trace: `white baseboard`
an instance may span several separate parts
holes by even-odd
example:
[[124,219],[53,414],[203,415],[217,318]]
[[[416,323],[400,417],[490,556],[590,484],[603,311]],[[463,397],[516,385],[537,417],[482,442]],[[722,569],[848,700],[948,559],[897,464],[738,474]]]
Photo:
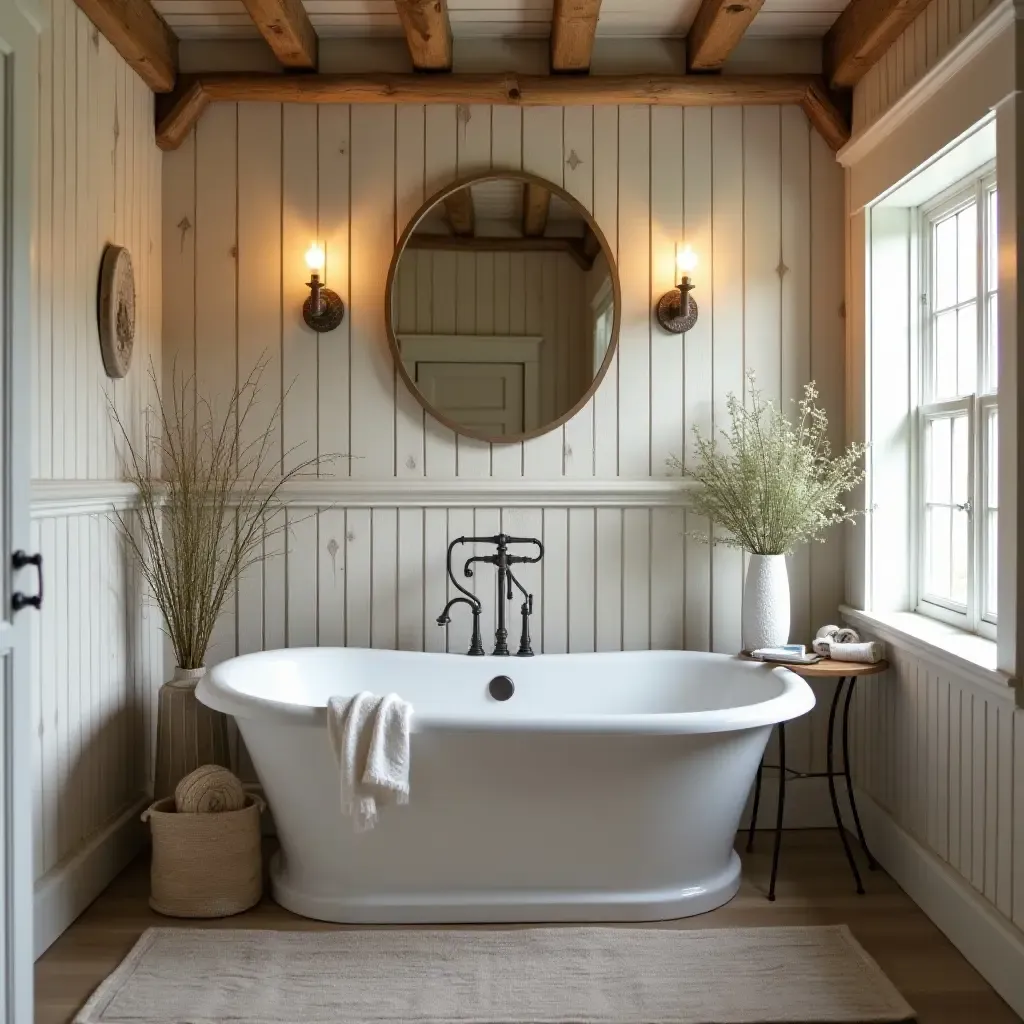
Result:
[[139,819],[150,800],[144,797],[90,838],[80,849],[57,865],[36,882],[34,893],[34,954],[38,958],[136,856],[146,843],[146,828]]
[[866,794],[858,790],[857,801],[871,850],[879,862],[907,894],[926,914],[1019,1016],[1024,1017],[1024,935],[986,900],[960,875],[915,840]]

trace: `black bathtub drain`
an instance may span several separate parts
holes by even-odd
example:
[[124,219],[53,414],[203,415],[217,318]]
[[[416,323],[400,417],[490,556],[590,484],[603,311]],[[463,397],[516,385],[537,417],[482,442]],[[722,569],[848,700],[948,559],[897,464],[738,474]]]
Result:
[[513,682],[510,677],[504,675],[500,675],[491,680],[488,687],[491,697],[498,701],[507,701],[512,697],[515,688]]

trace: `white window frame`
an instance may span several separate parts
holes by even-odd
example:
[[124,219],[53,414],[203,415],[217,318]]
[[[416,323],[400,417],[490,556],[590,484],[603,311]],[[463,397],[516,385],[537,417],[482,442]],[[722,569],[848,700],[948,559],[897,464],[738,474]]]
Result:
[[[915,384],[912,451],[913,481],[912,547],[915,554],[915,607],[918,612],[995,640],[997,617],[984,606],[988,589],[986,553],[989,536],[986,499],[988,493],[986,420],[991,409],[998,410],[998,392],[979,389],[997,379],[996,366],[990,366],[991,347],[988,336],[988,236],[997,226],[989,223],[989,192],[996,186],[995,165],[991,163],[958,182],[919,209],[916,227],[921,304],[917,344],[914,350],[918,371],[912,378]],[[976,296],[978,355],[977,379],[979,390],[970,396],[938,400],[932,397],[935,346],[933,306],[933,225],[974,201],[977,205],[978,286]],[[968,454],[967,487],[969,526],[966,604],[960,604],[940,595],[929,594],[926,587],[927,557],[925,549],[926,425],[930,420],[966,414],[970,445]]]

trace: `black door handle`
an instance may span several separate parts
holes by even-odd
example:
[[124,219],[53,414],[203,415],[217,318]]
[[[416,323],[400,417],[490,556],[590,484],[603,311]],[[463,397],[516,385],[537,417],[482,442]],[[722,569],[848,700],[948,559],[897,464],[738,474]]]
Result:
[[42,566],[43,560],[40,552],[30,556],[22,550],[16,550],[12,557],[13,569],[19,570],[31,565],[36,567],[38,579],[38,593],[31,597],[16,590],[12,595],[12,608],[15,613],[27,607],[32,607],[38,610],[41,609],[43,598],[43,575]]

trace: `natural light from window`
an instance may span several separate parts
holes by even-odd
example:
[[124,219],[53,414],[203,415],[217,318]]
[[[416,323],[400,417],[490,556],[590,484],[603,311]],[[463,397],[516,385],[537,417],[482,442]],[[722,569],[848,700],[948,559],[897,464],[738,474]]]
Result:
[[997,191],[991,170],[952,188],[920,210],[920,261],[923,290],[919,357],[921,402],[917,424],[920,508],[916,524],[919,542],[918,611],[994,637],[996,618],[997,525],[996,472],[997,439],[996,222]]

